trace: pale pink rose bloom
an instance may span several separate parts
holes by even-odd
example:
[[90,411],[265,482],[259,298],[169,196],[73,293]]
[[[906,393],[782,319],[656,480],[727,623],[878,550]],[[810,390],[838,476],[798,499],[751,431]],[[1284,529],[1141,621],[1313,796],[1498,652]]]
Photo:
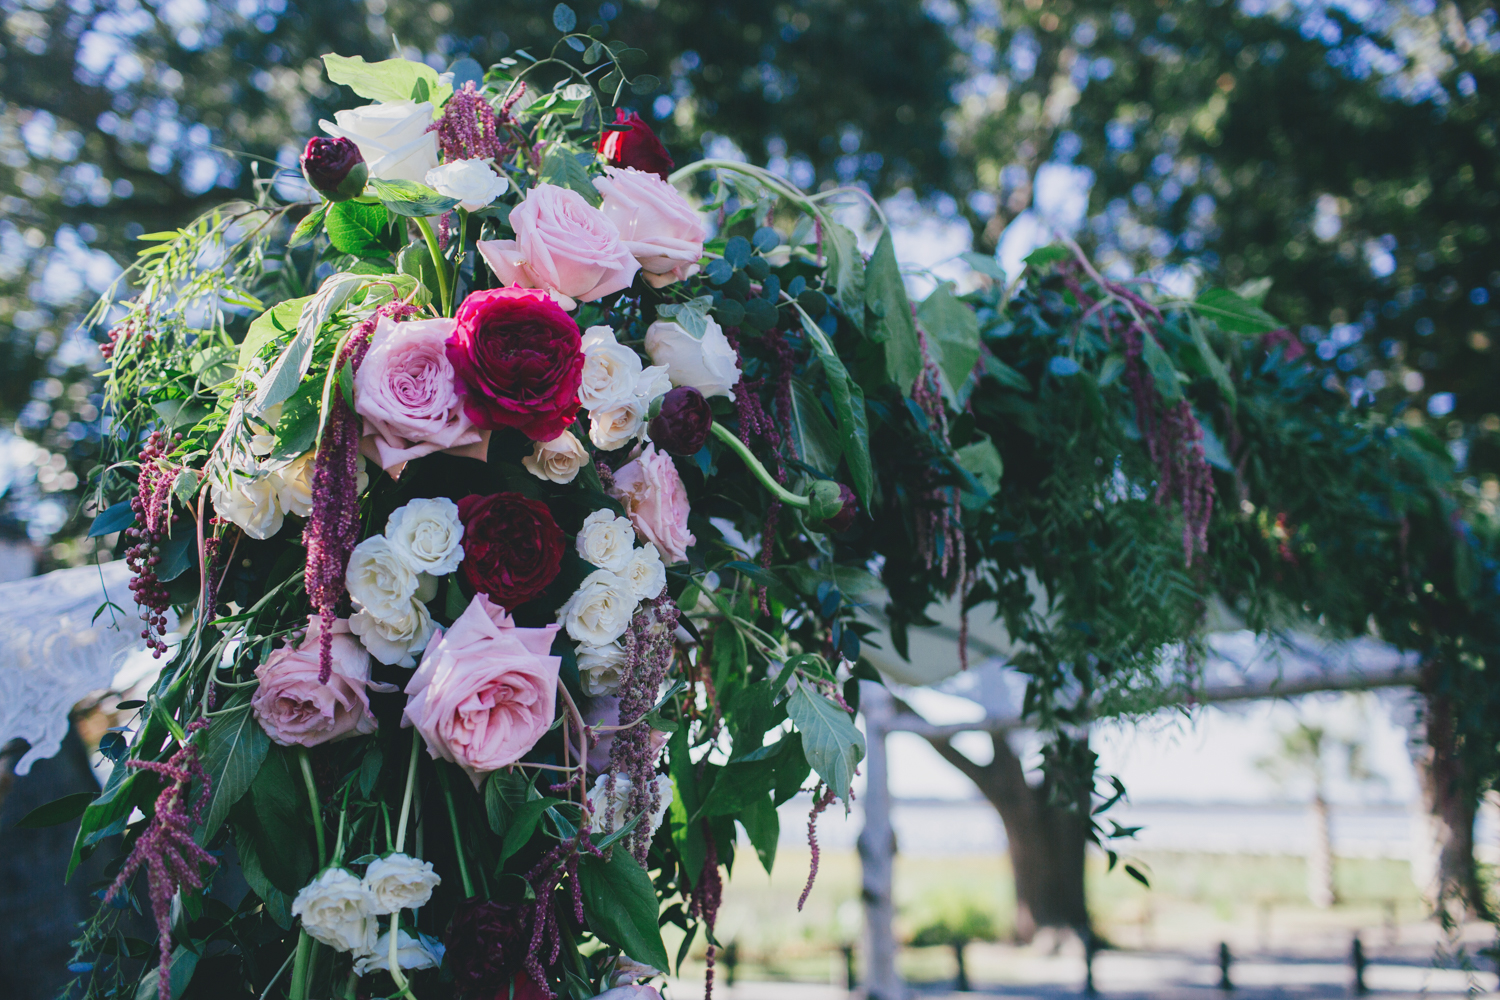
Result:
[[[620,725],[619,706],[620,698],[613,696],[598,696],[588,699],[580,710],[585,724],[592,727]],[[611,761],[611,753],[617,730],[612,730],[598,735],[596,741],[588,752],[587,763],[589,770],[596,773],[608,772]],[[670,734],[663,731],[652,729],[650,739],[650,744],[653,760],[658,757],[668,741]]]
[[640,456],[615,472],[612,495],[621,502],[640,536],[656,545],[668,564],[680,562],[687,558],[687,549],[697,541],[687,527],[689,505],[685,487],[670,456],[648,445]]
[[561,659],[549,653],[558,624],[537,628],[517,628],[506,610],[479,593],[450,629],[429,644],[405,692],[408,696],[402,726],[414,725],[425,741],[432,758],[452,761],[468,773],[477,788],[488,773],[519,761],[552,725]]
[[348,619],[337,619],[332,629],[332,671],[326,684],[319,682],[321,618],[310,615],[306,635],[300,645],[277,648],[255,672],[259,685],[251,700],[252,711],[272,741],[284,746],[312,746],[352,736],[374,733],[378,726],[370,711],[367,688],[386,689],[369,683],[370,656],[350,632]]
[[[654,987],[647,985],[627,984],[614,987],[597,995],[593,1000],[662,1000],[659,993]],[[653,970],[651,972],[658,974],[663,974],[665,970]],[[645,966],[641,966],[639,970],[644,970]]]
[[640,263],[646,282],[654,288],[661,288],[696,274],[707,234],[699,214],[676,188],[656,174],[634,169],[605,166],[604,177],[595,178],[593,184],[603,197],[601,209],[618,227],[624,245]]
[[517,237],[513,240],[478,241],[477,249],[498,277],[505,283],[546,290],[566,310],[574,309],[578,301],[588,302],[629,287],[640,267],[632,253],[621,243],[619,228],[604,213],[590,205],[578,192],[549,184],[540,184],[528,191],[525,199],[510,212],[509,221]]
[[397,322],[381,316],[354,382],[356,412],[365,419],[360,450],[393,476],[398,476],[407,461],[438,451],[449,451],[482,459],[489,434],[475,428],[464,413],[452,366],[446,355],[446,342],[456,323],[450,318]]

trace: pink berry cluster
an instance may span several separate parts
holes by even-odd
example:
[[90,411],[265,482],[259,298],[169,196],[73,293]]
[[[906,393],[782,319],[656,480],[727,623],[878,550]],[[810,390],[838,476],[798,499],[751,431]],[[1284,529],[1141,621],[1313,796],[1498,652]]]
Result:
[[156,573],[162,557],[162,546],[166,540],[172,524],[182,516],[172,512],[172,490],[177,471],[165,458],[182,437],[180,433],[169,440],[161,431],[154,431],[141,450],[136,496],[130,501],[136,524],[126,530],[126,536],[133,544],[125,551],[125,559],[134,576],[129,585],[146,626],[141,632],[141,637],[153,651],[153,657],[160,658],[168,649],[163,639],[168,621],[166,615],[170,601],[166,588]]

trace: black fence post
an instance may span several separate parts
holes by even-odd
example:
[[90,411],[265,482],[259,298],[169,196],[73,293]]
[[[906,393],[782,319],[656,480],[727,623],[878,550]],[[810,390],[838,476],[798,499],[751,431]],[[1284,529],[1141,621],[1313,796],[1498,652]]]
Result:
[[1220,970],[1220,979],[1217,987],[1222,991],[1229,992],[1235,988],[1231,979],[1232,954],[1228,942],[1221,942],[1218,951],[1218,959]]
[[1368,991],[1364,978],[1367,962],[1360,937],[1356,934],[1353,938],[1351,949],[1351,963],[1353,975],[1352,992],[1357,996],[1367,995]]

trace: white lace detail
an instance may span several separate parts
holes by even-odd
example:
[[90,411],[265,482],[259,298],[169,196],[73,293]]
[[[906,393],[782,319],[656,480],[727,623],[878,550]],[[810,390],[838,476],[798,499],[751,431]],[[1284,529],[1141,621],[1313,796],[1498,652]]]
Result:
[[[0,585],[0,746],[18,737],[31,745],[16,767],[16,774],[25,775],[34,761],[56,755],[67,732],[71,708],[90,694],[111,688],[117,673],[130,661],[142,656],[152,663],[139,637],[142,624],[127,585],[130,573],[123,561],[63,570]],[[122,610],[106,609],[94,620],[95,613],[107,598]],[[138,664],[131,663],[131,672],[139,675]]]

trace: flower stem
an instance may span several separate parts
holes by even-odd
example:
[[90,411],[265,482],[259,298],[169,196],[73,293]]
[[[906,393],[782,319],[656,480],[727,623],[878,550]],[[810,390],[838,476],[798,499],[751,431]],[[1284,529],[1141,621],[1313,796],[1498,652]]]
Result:
[[397,996],[406,995],[415,998],[409,983],[400,968],[399,961],[399,921],[400,909],[396,909],[390,915],[390,921],[388,933],[388,970],[398,990]]
[[413,729],[413,738],[408,771],[401,812],[398,823],[398,829],[395,845],[397,851],[405,851],[406,832],[415,781],[418,758],[418,751],[421,741],[420,735]]
[[289,1000],[306,1000],[308,989],[308,977],[313,940],[304,928],[299,933],[289,990]]
[[711,426],[712,432],[738,455],[747,467],[773,495],[786,504],[803,509],[807,508],[810,504],[809,498],[793,493],[780,485],[750,450],[748,446],[724,426],[715,421]]
[[464,853],[454,799],[450,786],[446,768],[440,766],[437,770],[439,782],[442,787],[453,833],[455,850],[457,856],[460,875],[466,898],[472,898],[475,894],[471,878],[468,871]]
[[318,863],[321,869],[327,862],[326,839],[321,814],[321,804],[319,799],[308,753],[306,747],[298,747],[298,757],[300,766],[312,811],[318,854]]
[[439,282],[439,304],[442,315],[447,316],[452,314],[452,305],[446,261],[440,250],[435,233],[427,219],[418,217],[416,221],[426,243]]

